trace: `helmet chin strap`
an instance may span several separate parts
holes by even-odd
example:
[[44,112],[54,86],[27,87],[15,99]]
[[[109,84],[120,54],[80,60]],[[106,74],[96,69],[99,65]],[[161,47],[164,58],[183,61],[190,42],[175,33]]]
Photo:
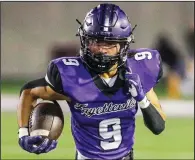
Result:
[[[108,70],[108,71],[102,73],[108,73],[118,69],[118,62],[117,62],[109,69]],[[115,68],[114,66],[117,64],[117,66]]]

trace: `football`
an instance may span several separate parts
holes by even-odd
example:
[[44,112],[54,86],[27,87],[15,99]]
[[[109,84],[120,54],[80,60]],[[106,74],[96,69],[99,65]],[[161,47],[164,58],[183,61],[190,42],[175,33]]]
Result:
[[57,140],[61,134],[64,126],[64,118],[62,110],[59,104],[55,101],[56,102],[50,101],[43,101],[39,103],[38,103],[31,113],[29,120],[29,130],[30,136],[34,136],[41,135],[41,136],[49,138],[51,140]]

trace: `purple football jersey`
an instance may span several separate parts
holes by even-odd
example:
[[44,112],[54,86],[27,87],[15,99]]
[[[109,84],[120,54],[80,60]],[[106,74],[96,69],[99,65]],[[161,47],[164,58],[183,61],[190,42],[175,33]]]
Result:
[[[124,84],[120,87],[110,96],[106,95],[97,85],[94,81],[95,78],[91,75],[84,65],[79,57],[64,57],[51,61],[57,66],[60,76],[64,94],[71,98],[69,105],[71,113],[71,124],[72,134],[75,141],[76,147],[79,152],[86,157],[93,159],[118,159],[127,155],[132,148],[134,143],[135,121],[135,115],[138,109],[136,101],[128,93],[128,89]],[[127,59],[127,66],[131,71],[133,73],[137,73],[140,77],[145,94],[153,87],[154,87],[158,80],[160,68],[160,55],[156,50],[144,49],[133,50],[136,53],[134,57]]]

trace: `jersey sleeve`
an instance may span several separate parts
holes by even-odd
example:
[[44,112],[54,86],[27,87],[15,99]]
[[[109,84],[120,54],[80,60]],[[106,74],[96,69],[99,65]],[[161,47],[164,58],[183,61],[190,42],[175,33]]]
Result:
[[60,73],[56,64],[52,61],[51,61],[48,66],[47,71],[47,75],[46,73],[45,79],[48,84],[54,91],[58,93],[63,94],[63,90],[61,78]]
[[[163,75],[162,60],[160,54],[157,50],[153,50],[151,51],[152,55],[152,59],[150,60],[144,61],[144,66],[146,70],[144,71],[145,73],[143,74],[145,77],[143,78],[141,78],[145,81],[142,81],[143,86],[145,93],[146,93],[156,86],[156,84],[158,84],[161,79]],[[148,77],[146,78],[145,78],[146,77]]]
[[131,68],[133,73],[137,73],[139,75],[143,88],[144,92],[146,93],[156,86],[156,85],[160,80],[162,78],[163,74],[162,62],[160,54],[157,50],[147,49],[138,49],[140,50],[136,50],[134,55],[133,57],[128,59],[128,67]]

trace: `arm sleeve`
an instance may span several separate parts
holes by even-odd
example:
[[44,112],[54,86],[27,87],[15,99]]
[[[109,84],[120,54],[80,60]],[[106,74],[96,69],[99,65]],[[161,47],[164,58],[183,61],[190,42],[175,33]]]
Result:
[[23,86],[20,91],[20,97],[22,93],[25,89],[30,89],[43,86],[47,86],[48,85],[47,82],[46,82],[44,77],[42,78],[30,81],[23,85]]
[[165,128],[165,122],[158,111],[157,111],[155,107],[150,103],[150,104],[147,108],[141,109],[143,115],[144,121],[145,124],[148,129],[149,129],[156,135],[160,134]]
[[62,85],[61,76],[57,66],[51,61],[48,66],[47,71],[47,75],[46,73],[45,79],[48,85],[56,92],[62,94],[64,94]]

